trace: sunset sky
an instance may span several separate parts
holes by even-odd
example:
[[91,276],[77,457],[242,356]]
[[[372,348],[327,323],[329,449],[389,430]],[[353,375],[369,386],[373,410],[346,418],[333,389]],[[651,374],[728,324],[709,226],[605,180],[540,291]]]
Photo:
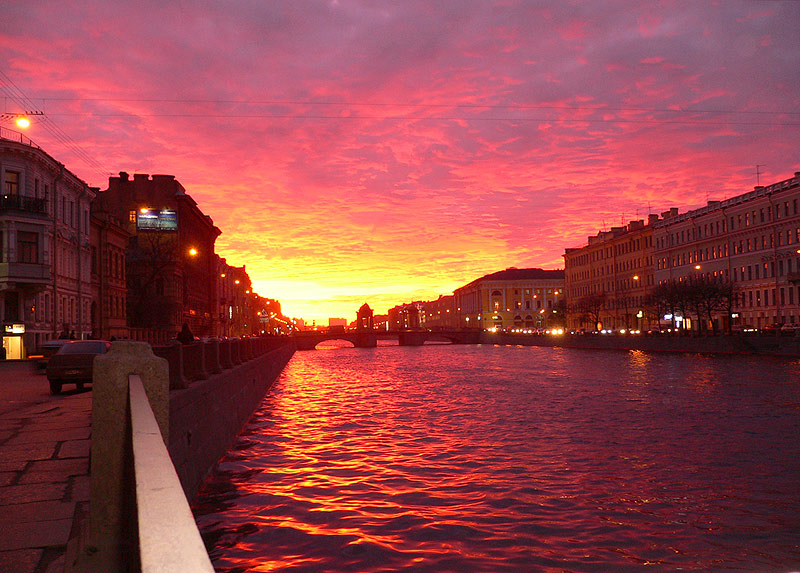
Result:
[[759,167],[762,185],[788,178],[800,169],[800,1],[639,2],[331,1],[130,2],[126,1],[4,1],[0,35],[0,67],[5,113],[19,113],[19,93],[47,117],[34,122],[25,134],[91,185],[106,189],[109,175],[120,172],[173,174],[222,231],[216,251],[233,265],[245,265],[259,294],[281,300],[285,314],[326,323],[332,315],[354,319],[356,309],[366,300],[379,314],[398,303],[434,299],[484,274],[510,267],[562,268],[564,248],[581,246],[596,231],[675,207],[684,210],[753,189]]

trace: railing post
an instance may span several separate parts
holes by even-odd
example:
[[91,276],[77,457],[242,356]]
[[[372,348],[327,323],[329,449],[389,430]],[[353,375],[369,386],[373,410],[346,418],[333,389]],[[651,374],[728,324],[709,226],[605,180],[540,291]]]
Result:
[[216,374],[221,372],[220,361],[220,354],[219,350],[220,342],[218,339],[211,339],[203,342],[204,362],[206,371],[209,375]]
[[235,366],[240,364],[243,362],[241,354],[241,338],[235,338],[230,340],[231,344],[231,363]]
[[132,373],[140,376],[162,434],[167,440],[169,419],[169,370],[167,360],[155,356],[148,343],[129,341],[115,341],[107,354],[98,356],[94,362],[92,393],[92,423],[89,526],[87,543],[78,559],[78,571],[125,571],[129,563],[137,563],[136,546],[134,489],[131,480],[132,454],[130,444],[131,430],[128,395],[128,378]]
[[205,379],[208,375],[205,369],[203,346],[203,342],[192,342],[192,343],[184,345],[182,349],[184,374],[188,380],[193,381]]
[[169,365],[170,389],[184,389],[188,387],[188,381],[184,375],[183,364],[183,350],[182,345],[178,340],[173,340],[162,346],[153,347],[154,354],[166,359]]
[[224,339],[219,342],[219,357],[220,365],[222,369],[230,369],[233,365],[231,359],[231,339]]

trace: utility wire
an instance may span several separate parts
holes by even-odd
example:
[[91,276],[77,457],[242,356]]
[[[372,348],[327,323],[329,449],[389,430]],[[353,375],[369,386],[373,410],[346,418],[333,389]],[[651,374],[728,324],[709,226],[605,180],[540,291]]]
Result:
[[[38,123],[53,137],[55,141],[65,146],[71,151],[82,161],[92,168],[103,181],[111,172],[89,154],[73,139],[56,124],[47,114],[41,115],[37,113]],[[5,96],[21,108],[23,112],[31,112],[36,111],[37,107],[31,99],[27,97],[6,73],[0,70],[0,88]]]
[[240,114],[218,113],[107,113],[85,112],[64,112],[48,114],[54,116],[117,117],[160,117],[183,118],[218,118],[241,119],[321,119],[344,120],[383,120],[406,121],[471,121],[494,122],[526,122],[591,123],[605,123],[618,124],[623,123],[646,124],[672,124],[722,126],[734,125],[743,126],[800,126],[800,122],[758,121],[691,120],[671,119],[636,119],[614,118],[564,118],[542,117],[486,117],[461,115],[433,116],[373,115],[333,115],[311,114]]
[[651,112],[697,114],[732,114],[755,115],[793,115],[800,116],[800,111],[791,111],[781,110],[775,111],[755,110],[671,108],[623,107],[594,106],[503,104],[468,104],[462,103],[440,104],[396,102],[325,101],[297,100],[272,100],[164,98],[102,98],[49,97],[41,101],[107,102],[112,103],[160,103],[193,104],[201,103],[214,104],[276,105],[337,106],[339,107],[402,107],[422,109],[426,108],[465,109],[541,110],[603,111],[626,112]]

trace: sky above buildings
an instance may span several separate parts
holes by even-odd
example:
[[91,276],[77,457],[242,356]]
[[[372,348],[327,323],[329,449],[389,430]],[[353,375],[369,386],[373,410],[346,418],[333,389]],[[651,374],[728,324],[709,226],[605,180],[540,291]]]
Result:
[[365,300],[378,312],[405,301],[434,299],[482,275],[512,266],[562,268],[564,248],[584,245],[587,235],[674,207],[684,210],[753,189],[759,171],[762,185],[785,179],[800,169],[800,1],[647,2],[323,1],[138,2],[33,0],[4,2],[0,36],[0,65],[5,114],[21,111],[12,94],[24,93],[46,118],[35,121],[25,134],[91,185],[106,189],[108,176],[117,172],[173,174],[221,230],[216,251],[233,265],[245,265],[259,294],[280,299],[286,314],[324,322],[331,316],[351,318]]

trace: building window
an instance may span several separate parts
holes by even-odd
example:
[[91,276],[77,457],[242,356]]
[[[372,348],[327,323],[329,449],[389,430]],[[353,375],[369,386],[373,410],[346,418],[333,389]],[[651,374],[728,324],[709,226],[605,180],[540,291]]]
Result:
[[4,191],[6,195],[15,195],[19,194],[20,178],[20,172],[12,171],[5,171],[5,186]]
[[38,235],[34,232],[19,231],[17,236],[18,242],[18,261],[24,263],[39,263],[38,250]]

